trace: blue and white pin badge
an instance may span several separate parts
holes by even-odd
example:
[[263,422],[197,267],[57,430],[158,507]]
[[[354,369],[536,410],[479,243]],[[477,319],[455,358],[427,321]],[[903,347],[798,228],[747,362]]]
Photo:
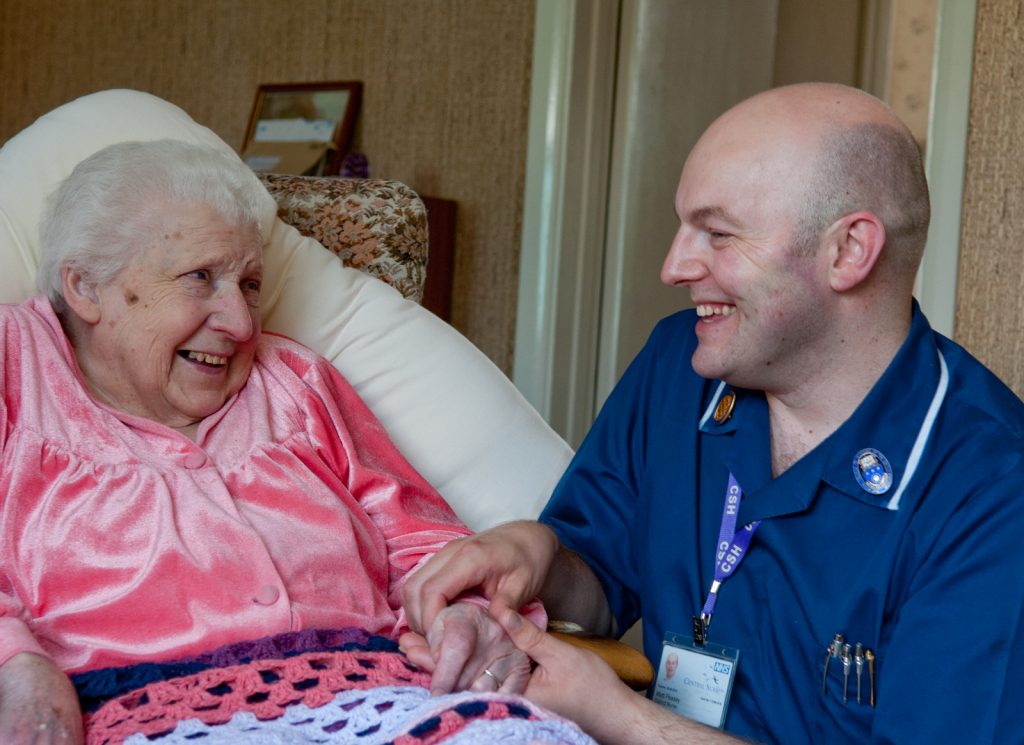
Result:
[[885,456],[878,450],[871,448],[865,448],[855,454],[853,462],[853,471],[858,484],[866,491],[875,495],[881,495],[889,490],[893,482],[893,473],[891,465]]

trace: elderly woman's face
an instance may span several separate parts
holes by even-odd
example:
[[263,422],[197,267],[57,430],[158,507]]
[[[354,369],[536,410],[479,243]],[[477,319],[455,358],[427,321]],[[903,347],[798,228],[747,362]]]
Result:
[[163,209],[158,229],[142,251],[113,281],[97,289],[99,318],[77,352],[91,389],[111,406],[176,427],[187,427],[218,410],[244,384],[250,373],[260,330],[261,243],[256,226],[235,226],[205,205],[172,204]]

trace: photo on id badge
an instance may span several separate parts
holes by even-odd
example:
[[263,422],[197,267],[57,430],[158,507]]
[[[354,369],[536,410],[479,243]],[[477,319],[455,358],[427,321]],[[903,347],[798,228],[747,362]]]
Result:
[[652,699],[656,703],[672,710],[681,715],[709,726],[721,728],[724,723],[738,658],[738,651],[716,645],[696,646],[688,638],[669,633],[663,643],[662,653]]

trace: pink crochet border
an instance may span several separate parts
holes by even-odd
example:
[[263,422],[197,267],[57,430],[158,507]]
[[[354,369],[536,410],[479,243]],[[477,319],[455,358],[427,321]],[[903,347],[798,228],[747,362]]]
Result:
[[[311,652],[284,659],[255,660],[247,664],[207,670],[190,676],[155,682],[111,700],[85,719],[88,745],[116,745],[132,734],[154,735],[170,731],[183,719],[196,718],[208,725],[227,722],[235,712],[247,711],[264,720],[280,717],[288,705],[303,703],[312,709],[327,704],[339,691],[384,686],[429,686],[430,674],[412,670],[397,653],[344,651],[339,652]],[[260,673],[270,673],[278,678],[272,682],[266,682]]]

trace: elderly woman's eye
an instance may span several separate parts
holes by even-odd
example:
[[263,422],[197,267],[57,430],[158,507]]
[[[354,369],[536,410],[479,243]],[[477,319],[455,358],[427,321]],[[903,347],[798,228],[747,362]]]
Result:
[[203,269],[199,269],[188,273],[184,276],[202,281],[208,281],[210,278],[210,271]]

